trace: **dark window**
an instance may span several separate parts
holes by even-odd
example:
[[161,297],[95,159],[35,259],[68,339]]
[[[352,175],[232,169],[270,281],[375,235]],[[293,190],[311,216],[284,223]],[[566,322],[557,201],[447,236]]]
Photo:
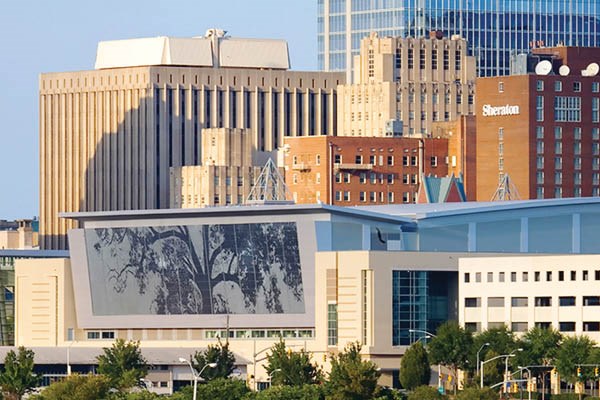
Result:
[[516,282],[517,280],[517,273],[515,272],[511,272],[511,282]]
[[600,270],[596,270],[595,273],[595,280],[600,280]]
[[600,322],[585,322],[584,320],[583,325],[583,331],[588,331],[596,332],[600,331]]
[[465,273],[464,276],[464,281],[465,283],[469,283],[470,281],[470,275],[469,273]]
[[478,297],[476,298],[465,298],[465,307],[469,308],[480,307],[480,298]]
[[549,322],[536,322],[535,325],[537,328],[544,329],[550,329],[551,327],[551,323]]
[[552,298],[550,297],[536,297],[535,300],[535,306],[538,307],[551,307],[552,305]]
[[586,306],[600,306],[600,296],[584,296],[583,299],[583,305]]
[[564,271],[559,271],[558,275],[559,274],[558,280],[560,281],[564,281]]
[[568,306],[575,306],[576,303],[575,298],[574,296],[565,296],[563,297],[559,297],[559,304],[561,307]]
[[534,272],[534,279],[536,282],[540,281],[541,278],[540,277],[541,273],[539,271],[535,271],[537,272]]
[[478,323],[470,322],[469,323],[465,323],[465,330],[469,331],[469,332],[473,333],[478,331]]
[[512,297],[511,300],[511,306],[514,307],[527,307],[528,305],[528,298],[526,297]]
[[552,273],[551,271],[547,271],[546,274],[546,281],[550,282],[551,280],[552,282]]
[[564,332],[574,332],[575,330],[575,322],[559,322],[559,331]]

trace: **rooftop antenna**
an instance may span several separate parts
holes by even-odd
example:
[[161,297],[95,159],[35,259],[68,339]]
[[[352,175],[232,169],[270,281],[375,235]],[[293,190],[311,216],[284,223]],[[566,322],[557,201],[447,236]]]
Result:
[[276,203],[293,204],[289,190],[282,176],[277,167],[271,158],[269,158],[254,183],[246,201],[247,204],[255,204]]
[[492,197],[491,201],[499,201],[520,200],[520,196],[516,187],[510,178],[508,174],[504,174],[500,180],[499,184],[493,196]]

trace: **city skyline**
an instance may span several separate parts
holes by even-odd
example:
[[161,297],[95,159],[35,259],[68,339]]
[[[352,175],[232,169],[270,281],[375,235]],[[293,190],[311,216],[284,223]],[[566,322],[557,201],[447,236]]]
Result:
[[2,171],[0,182],[5,190],[0,200],[0,219],[28,218],[39,215],[39,179],[38,84],[39,74],[47,72],[89,70],[93,69],[98,41],[158,36],[190,37],[204,35],[207,29],[216,27],[228,31],[229,35],[237,37],[285,39],[288,43],[292,70],[315,70],[317,62],[316,39],[316,3],[311,1],[290,2],[281,13],[278,7],[280,3],[274,0],[264,0],[252,3],[239,0],[228,0],[223,2],[199,4],[189,1],[173,3],[161,1],[139,2],[124,2],[109,1],[101,4],[106,12],[95,10],[93,24],[89,17],[89,11],[72,7],[68,2],[41,3],[30,1],[7,4],[1,18],[0,31],[5,55],[0,83],[4,89],[4,95],[0,97],[0,117],[4,122],[4,128],[0,135],[0,167]]

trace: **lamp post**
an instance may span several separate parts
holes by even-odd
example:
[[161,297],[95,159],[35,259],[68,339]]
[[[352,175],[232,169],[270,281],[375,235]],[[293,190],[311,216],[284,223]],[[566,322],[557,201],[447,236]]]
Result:
[[[432,338],[437,336],[425,330],[413,329],[409,329],[410,334],[411,333],[423,333],[426,335],[425,338]],[[438,364],[438,389],[442,387],[441,378],[441,364]],[[424,337],[420,337],[417,341],[419,340]]]
[[477,352],[476,367],[477,375],[479,375],[480,355],[481,350],[482,351],[484,347],[489,346],[490,344],[488,341],[481,346]]
[[[531,371],[528,367],[523,367],[519,366],[517,367],[521,372],[521,380],[522,378],[522,371],[525,370],[527,371],[528,375],[528,381],[527,379],[528,385],[528,400],[531,400],[531,391],[529,386],[529,382],[530,382],[532,376]],[[522,398],[522,391],[521,393],[521,400]]]
[[179,361],[182,363],[186,363],[189,365],[192,375],[194,379],[193,396],[193,400],[197,400],[197,383],[199,379],[203,379],[201,377],[202,372],[208,367],[213,368],[217,367],[217,363],[211,363],[205,364],[203,368],[201,369],[199,373],[196,373],[196,371],[193,367],[191,363],[188,359],[181,357],[180,356]]
[[484,365],[487,363],[497,359],[504,358],[513,357],[516,355],[512,354],[503,354],[505,355],[500,355],[484,361],[481,361],[480,366],[480,388],[483,388],[484,374]]
[[[253,372],[254,378],[253,387],[255,392],[257,389],[256,369],[256,365],[257,361],[261,361],[256,359],[256,357],[262,353],[272,349],[272,346],[266,347],[258,351],[256,351],[256,340],[254,340],[253,363]],[[304,345],[297,345],[295,344],[287,345],[285,346],[291,348],[294,347],[304,347],[305,351],[306,349],[306,341]]]
[[281,372],[282,371],[281,368],[277,368],[273,370],[269,373],[269,381],[271,387],[272,385],[272,379],[273,375],[277,372]]
[[505,379],[504,391],[502,392],[507,393],[508,391],[508,381],[507,383],[508,377],[508,361],[509,357],[512,357],[516,355],[514,353],[523,351],[523,348],[519,348],[512,351],[511,351],[505,359],[505,370],[504,381]]

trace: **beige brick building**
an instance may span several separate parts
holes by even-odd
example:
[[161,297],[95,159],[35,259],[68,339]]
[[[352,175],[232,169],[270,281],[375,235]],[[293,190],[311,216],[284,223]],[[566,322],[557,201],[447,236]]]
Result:
[[467,41],[458,37],[447,38],[433,35],[429,38],[378,37],[374,32],[371,36],[362,40],[360,54],[354,58],[354,84],[343,84],[338,87],[338,136],[428,136],[432,134],[433,123],[437,121],[452,121],[463,115],[474,115],[475,67],[475,58],[467,55]]
[[336,129],[335,92],[338,84],[344,83],[344,73],[301,72],[289,71],[287,45],[284,41],[229,38],[210,31],[206,37],[184,39],[160,37],[99,43],[96,70],[41,74],[39,84],[40,156],[40,248],[67,248],[65,233],[76,224],[58,217],[59,212],[146,209],[169,207],[169,176],[171,168],[200,164],[201,134],[203,128],[244,128],[250,132],[253,152],[272,152],[282,145],[284,136],[332,134]]

